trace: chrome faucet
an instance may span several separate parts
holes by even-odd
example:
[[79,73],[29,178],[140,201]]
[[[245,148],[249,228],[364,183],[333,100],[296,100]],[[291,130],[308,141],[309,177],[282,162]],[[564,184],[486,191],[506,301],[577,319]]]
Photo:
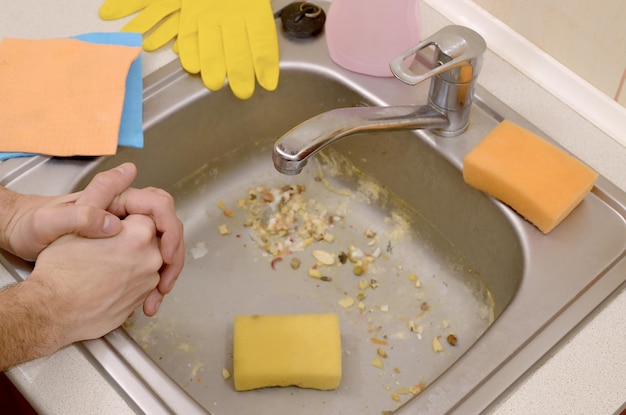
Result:
[[[414,85],[432,78],[427,105],[417,106],[359,107],[334,109],[313,117],[290,130],[275,143],[273,153],[273,162],[279,172],[290,175],[299,174],[311,156],[340,139],[357,133],[386,130],[428,129],[441,136],[451,137],[462,134],[468,127],[475,82],[481,67],[483,53],[486,49],[486,43],[479,34],[468,28],[461,26],[447,26],[405,53],[390,61],[390,68],[395,77],[408,85]],[[413,55],[430,46],[435,48],[435,67],[426,73],[416,74],[407,63]]]

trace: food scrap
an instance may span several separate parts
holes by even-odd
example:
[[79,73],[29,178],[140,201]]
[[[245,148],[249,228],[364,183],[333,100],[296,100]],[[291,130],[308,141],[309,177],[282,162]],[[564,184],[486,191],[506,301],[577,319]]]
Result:
[[[239,200],[238,206],[246,210],[248,214],[244,222],[244,226],[248,227],[253,234],[253,238],[262,249],[274,256],[284,256],[300,251],[316,242],[334,242],[334,237],[330,232],[335,223],[342,220],[340,216],[331,214],[319,203],[305,196],[305,185],[292,184],[280,187],[268,188],[264,186],[259,186],[248,190],[248,197]],[[320,250],[322,261],[329,261],[332,254],[326,255]]]
[[353,306],[355,302],[355,301],[352,297],[348,296],[343,296],[338,302],[341,307],[345,308],[349,308]]
[[412,320],[410,320],[408,326],[410,331],[418,334],[418,336],[422,334],[423,332],[423,327],[420,325],[416,325],[414,321]]
[[447,337],[447,341],[450,345],[455,346],[456,346],[457,342],[457,337],[453,334],[449,334]]
[[409,280],[414,282],[414,284],[416,288],[421,288],[421,283],[417,275],[415,274],[409,274],[408,277]]
[[353,272],[355,276],[362,276],[365,271],[362,265],[355,265],[353,269]]
[[295,270],[299,268],[301,263],[299,259],[294,257],[294,258],[291,259],[290,264],[291,268]]
[[203,242],[197,242],[194,247],[191,248],[190,252],[194,260],[205,256],[208,254],[208,250],[205,243]]
[[358,289],[361,290],[365,290],[368,288],[370,288],[370,281],[366,279],[362,279],[358,281]]
[[322,275],[320,271],[316,268],[310,268],[308,271],[308,273],[309,277],[317,279],[321,279],[322,277]]
[[432,348],[435,353],[439,353],[444,351],[444,349],[439,339],[439,336],[437,336],[433,338],[432,343]]
[[377,338],[372,337],[371,339],[370,337],[370,341],[375,344],[380,345],[388,345],[388,342],[386,340],[382,340]]
[[230,379],[232,375],[230,371],[228,369],[224,368],[222,368],[221,371],[222,376],[224,380],[226,380]]
[[312,253],[316,260],[323,265],[328,265],[326,266],[333,265],[335,262],[335,255],[323,250],[314,250]]
[[272,259],[271,263],[271,267],[274,271],[276,269],[275,267],[277,263],[282,261],[283,259],[281,257],[277,257],[273,259]]
[[384,366],[383,362],[379,356],[375,356],[370,362],[371,366],[372,366],[379,369],[383,369],[384,367]]

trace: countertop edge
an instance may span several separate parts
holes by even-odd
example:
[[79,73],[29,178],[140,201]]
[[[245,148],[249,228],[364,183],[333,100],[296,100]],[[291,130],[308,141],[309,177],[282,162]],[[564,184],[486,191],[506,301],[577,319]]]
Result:
[[[78,345],[70,345],[49,356],[16,366],[7,372],[7,376],[26,397],[33,408],[40,414],[130,414],[134,413],[125,400],[122,394],[112,386],[94,366],[92,361],[85,356]],[[39,389],[39,393],[32,392]]]

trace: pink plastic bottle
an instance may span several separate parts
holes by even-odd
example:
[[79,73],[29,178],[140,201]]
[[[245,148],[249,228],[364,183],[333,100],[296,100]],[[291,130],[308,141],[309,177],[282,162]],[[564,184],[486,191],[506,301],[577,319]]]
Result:
[[418,0],[332,0],[327,16],[327,20],[325,28],[327,43],[331,58],[342,67],[360,73],[381,77],[392,76],[389,66],[391,60],[419,43],[420,29],[420,13]]

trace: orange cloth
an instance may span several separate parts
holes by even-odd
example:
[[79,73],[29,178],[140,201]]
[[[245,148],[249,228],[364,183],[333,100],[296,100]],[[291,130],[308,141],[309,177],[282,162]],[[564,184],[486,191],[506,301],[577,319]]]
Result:
[[91,156],[116,154],[119,131],[125,93],[125,81],[131,64],[139,55],[141,48],[124,46],[95,44],[74,39],[50,39],[34,40],[5,38],[0,43],[0,151],[37,153],[58,156]]

